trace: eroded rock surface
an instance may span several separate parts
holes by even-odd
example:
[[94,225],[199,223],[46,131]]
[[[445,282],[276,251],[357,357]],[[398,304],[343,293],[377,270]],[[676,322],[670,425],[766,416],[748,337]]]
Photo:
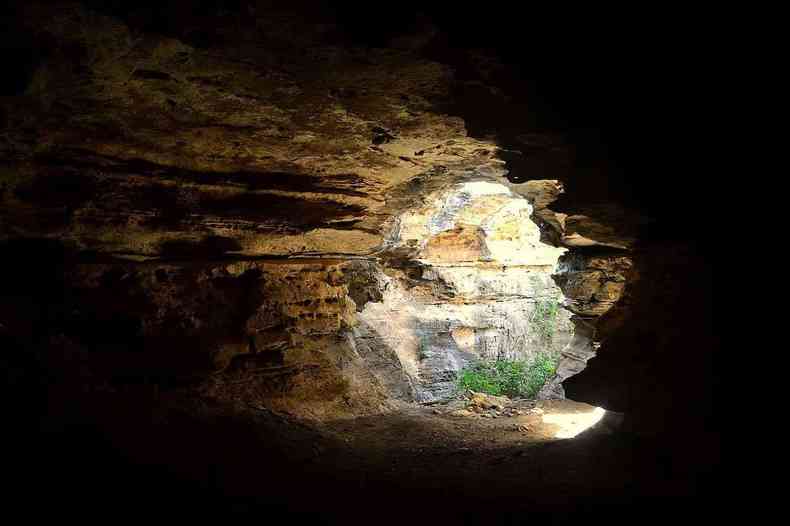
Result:
[[[286,6],[248,4],[242,17],[226,13],[213,18],[175,12],[154,24],[140,22],[134,12],[116,16],[95,4],[61,3],[56,9],[35,1],[18,10],[14,21],[37,56],[17,90],[1,100],[3,127],[0,137],[0,238],[13,255],[24,239],[77,259],[74,263],[51,262],[59,276],[44,301],[56,301],[57,309],[4,303],[1,330],[23,340],[38,331],[64,347],[84,349],[111,378],[198,379],[217,396],[249,401],[260,398],[316,415],[372,410],[389,397],[424,401],[448,395],[456,371],[475,359],[520,358],[539,345],[564,354],[556,377],[543,396],[562,396],[562,381],[581,371],[611,327],[595,325],[626,293],[641,219],[612,202],[589,202],[576,194],[561,213],[551,208],[564,191],[564,181],[541,178],[546,174],[570,175],[574,150],[557,133],[513,126],[520,114],[508,117],[512,100],[493,84],[505,67],[479,51],[471,54],[469,63],[480,79],[462,78],[453,67],[422,54],[436,33],[397,40],[387,48],[358,47],[337,37],[337,29],[324,12],[298,17]],[[535,330],[537,305],[562,301],[551,342]],[[267,380],[218,386],[212,373],[233,374],[262,368]],[[469,132],[497,126],[500,118],[509,136]],[[518,162],[500,142],[518,146]],[[44,320],[35,328],[28,315]]]
[[32,38],[49,44],[52,57],[39,63],[24,94],[3,106],[8,129],[0,146],[3,188],[0,233],[3,237],[42,236],[57,238],[78,248],[132,256],[191,257],[222,254],[269,255],[319,253],[369,254],[381,244],[381,226],[394,212],[415,178],[429,173],[482,171],[504,173],[493,143],[468,137],[462,119],[432,112],[432,101],[447,94],[452,76],[448,67],[393,50],[360,50],[328,46],[303,22],[286,18],[281,22],[305,39],[300,45],[278,45],[279,31],[267,43],[252,40],[273,22],[265,15],[245,21],[245,28],[224,45],[205,49],[182,40],[136,31],[119,21],[71,3],[53,11],[35,3],[22,12],[21,23],[31,23]]
[[[605,525],[643,516],[641,496],[693,496],[707,518],[719,500],[720,435],[712,416],[718,339],[713,324],[712,256],[705,250],[717,228],[704,224],[721,177],[710,168],[700,121],[707,120],[681,61],[662,53],[678,41],[684,57],[697,57],[668,22],[654,36],[644,32],[648,17],[619,34],[585,16],[579,31],[567,18],[483,6],[333,2],[330,7],[300,0],[9,1],[0,18],[0,50],[6,51],[0,95],[0,385],[5,403],[8,502],[27,514],[45,502],[59,517],[140,513],[141,523],[173,510],[181,522],[241,511],[267,518],[308,508],[322,524],[354,511],[362,523],[511,523],[540,507],[552,523],[588,524],[596,506]],[[565,400],[501,400],[473,395],[444,404],[460,367],[477,360],[529,358],[538,348],[561,354],[556,375],[538,396]],[[560,301],[552,339],[536,314],[550,301]],[[597,424],[571,441],[576,425],[600,418]],[[682,152],[700,152],[701,163],[687,163]]]
[[456,395],[458,373],[466,366],[482,360],[532,360],[540,353],[558,354],[569,340],[572,328],[567,311],[560,307],[563,295],[551,278],[563,249],[542,243],[539,227],[530,219],[533,209],[528,201],[504,185],[483,181],[472,181],[426,197],[424,206],[410,210],[398,218],[397,225],[389,241],[392,252],[410,253],[410,258],[389,263],[402,268],[387,272],[381,303],[370,303],[360,315],[369,332],[378,333],[380,344],[394,351],[417,387],[416,396],[420,401],[431,402]]

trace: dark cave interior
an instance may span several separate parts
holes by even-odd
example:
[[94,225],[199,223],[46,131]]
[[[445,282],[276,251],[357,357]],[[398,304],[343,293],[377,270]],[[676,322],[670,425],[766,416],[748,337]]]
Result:
[[[319,522],[529,522],[535,513],[566,524],[599,513],[609,521],[628,521],[657,497],[687,497],[701,511],[719,494],[721,425],[717,410],[719,337],[713,323],[713,235],[699,224],[712,213],[714,181],[701,156],[702,90],[692,78],[701,58],[690,12],[632,13],[625,23],[615,8],[589,7],[569,15],[542,8],[412,2],[328,5],[310,1],[83,2],[11,2],[2,9],[2,53],[6,67],[0,100],[0,366],[9,415],[6,436],[12,507],[44,512],[79,518],[123,516],[197,518],[242,513],[266,518],[304,514]],[[486,407],[445,399],[467,361],[533,356],[538,340],[560,360],[535,400],[509,400]],[[574,438],[554,440],[547,416],[584,414],[598,407],[605,416]],[[549,344],[539,339],[535,313],[548,297],[560,307]]]

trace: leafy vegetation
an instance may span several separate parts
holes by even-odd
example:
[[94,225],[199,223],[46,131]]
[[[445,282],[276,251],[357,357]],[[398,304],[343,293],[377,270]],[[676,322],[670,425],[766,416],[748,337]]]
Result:
[[551,343],[556,330],[557,320],[557,316],[560,308],[559,303],[556,299],[536,300],[534,311],[530,320],[530,325],[535,328],[541,340],[545,343]]
[[457,383],[459,390],[470,390],[495,395],[505,395],[511,397],[534,398],[541,388],[555,373],[559,356],[548,353],[539,353],[530,361],[498,360],[491,362],[482,362],[470,365],[459,372]]

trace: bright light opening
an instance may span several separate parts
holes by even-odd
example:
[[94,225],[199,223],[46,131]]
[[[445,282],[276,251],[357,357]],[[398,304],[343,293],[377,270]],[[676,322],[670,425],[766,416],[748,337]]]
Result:
[[405,374],[394,377],[390,366],[380,372],[385,382],[400,383],[399,393],[412,394],[414,400],[425,403],[448,401],[467,389],[519,398],[536,398],[543,387],[553,380],[562,351],[572,340],[575,328],[570,311],[561,308],[565,298],[553,278],[559,259],[567,250],[542,241],[541,227],[532,219],[533,207],[527,199],[502,184],[486,181],[471,181],[428,195],[419,206],[401,214],[389,242],[412,260],[409,265],[393,260],[400,265],[381,278],[386,284],[381,302],[368,302],[360,315],[359,338],[380,346],[377,355],[395,356]]
[[602,407],[595,407],[592,411],[586,412],[544,414],[542,418],[544,424],[551,424],[559,426],[554,435],[555,438],[562,439],[573,438],[582,432],[588,429],[600,421],[606,412]]

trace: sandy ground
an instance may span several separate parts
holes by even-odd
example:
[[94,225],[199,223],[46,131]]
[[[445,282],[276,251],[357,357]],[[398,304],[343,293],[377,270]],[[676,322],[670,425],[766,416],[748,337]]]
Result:
[[602,417],[603,411],[588,404],[565,400],[537,401],[507,401],[503,411],[491,410],[471,411],[463,401],[431,406],[404,405],[397,411],[387,414],[332,422],[317,427],[356,448],[369,448],[387,450],[410,450],[416,452],[446,448],[453,449],[495,449],[524,446],[571,438],[596,423]]

